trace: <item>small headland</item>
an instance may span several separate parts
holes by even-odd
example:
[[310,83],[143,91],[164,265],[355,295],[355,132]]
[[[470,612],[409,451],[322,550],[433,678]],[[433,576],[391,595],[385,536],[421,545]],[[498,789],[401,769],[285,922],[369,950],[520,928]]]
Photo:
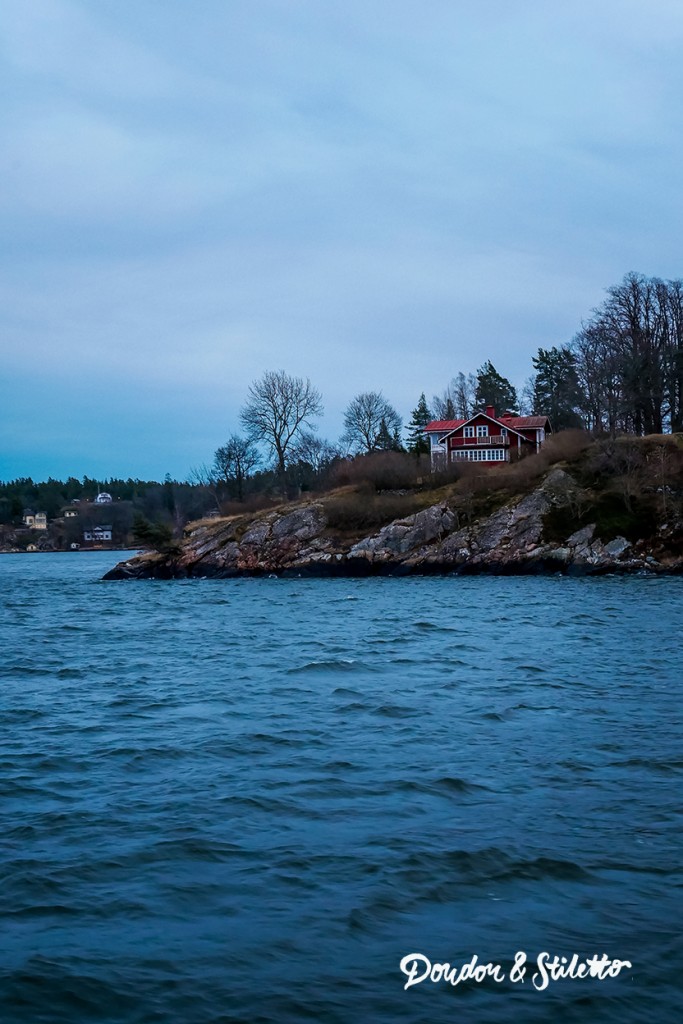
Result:
[[539,454],[502,467],[457,466],[452,473],[435,474],[410,487],[385,487],[382,480],[366,480],[263,510],[189,523],[181,540],[162,550],[144,552],[115,566],[103,579],[112,580],[260,576],[350,576],[440,574],[538,574],[677,573],[683,571],[683,440],[678,434],[593,440],[579,431],[565,431],[550,439]]

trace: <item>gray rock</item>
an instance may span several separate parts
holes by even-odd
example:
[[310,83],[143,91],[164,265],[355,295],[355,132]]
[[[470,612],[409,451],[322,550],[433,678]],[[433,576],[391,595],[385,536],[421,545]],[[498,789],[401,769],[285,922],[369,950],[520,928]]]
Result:
[[240,541],[241,545],[249,545],[258,546],[263,544],[269,536],[270,530],[270,522],[266,520],[261,520],[252,524],[245,532],[242,536]]
[[446,504],[432,506],[413,515],[384,526],[376,535],[364,539],[353,546],[349,553],[350,557],[360,557],[372,560],[388,560],[414,551],[448,534],[455,527],[456,517]]
[[593,538],[596,526],[596,523],[591,523],[580,529],[567,538],[566,544],[570,547],[582,547],[590,544]]
[[299,540],[309,540],[319,535],[325,528],[327,522],[322,505],[316,504],[300,508],[277,519],[272,526],[272,537],[277,540],[288,538],[295,538]]
[[552,559],[566,563],[570,561],[572,554],[570,547],[559,547],[549,551],[548,554]]
[[550,497],[554,504],[559,504],[564,505],[568,503],[570,497],[578,492],[578,488],[575,480],[569,473],[558,467],[556,467],[549,472],[540,485],[538,489]]
[[538,543],[541,537],[543,524],[543,517],[550,507],[550,501],[544,490],[539,488],[514,505],[507,505],[497,511],[486,520],[477,531],[477,543],[481,555],[496,551],[503,555],[506,549],[514,548],[518,550],[525,546]]
[[623,537],[618,537],[604,545],[604,553],[611,558],[618,558],[633,545]]

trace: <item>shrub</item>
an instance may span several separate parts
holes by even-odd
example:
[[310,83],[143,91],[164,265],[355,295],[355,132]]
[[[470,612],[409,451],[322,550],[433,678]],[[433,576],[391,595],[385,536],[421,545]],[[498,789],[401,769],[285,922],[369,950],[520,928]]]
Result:
[[275,501],[264,493],[247,496],[243,502],[227,500],[220,503],[220,512],[222,517],[228,517],[261,511],[275,506],[281,503],[282,499]]
[[338,494],[325,501],[325,508],[329,528],[347,532],[355,532],[372,529],[378,529],[396,519],[402,518],[417,512],[424,504],[417,495],[374,494],[369,490]]
[[544,462],[546,467],[562,461],[573,462],[585,451],[590,447],[593,442],[590,434],[586,431],[575,429],[567,429],[551,435],[543,445],[536,458]]
[[352,459],[339,462],[332,470],[331,481],[333,488],[351,484],[357,486],[368,485],[377,491],[415,488],[419,477],[427,477],[431,474],[430,457],[417,458],[413,455],[388,451],[356,456]]
[[168,525],[161,522],[151,522],[138,513],[135,517],[132,531],[134,539],[144,547],[165,554],[172,554],[178,551],[178,543],[173,540],[173,529]]

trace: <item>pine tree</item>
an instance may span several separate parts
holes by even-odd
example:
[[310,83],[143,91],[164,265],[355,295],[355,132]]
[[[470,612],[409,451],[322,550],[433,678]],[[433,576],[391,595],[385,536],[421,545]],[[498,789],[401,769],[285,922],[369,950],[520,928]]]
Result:
[[174,553],[178,546],[173,540],[173,532],[171,527],[161,522],[151,522],[140,514],[136,514],[132,530],[134,539],[145,547],[164,553]]
[[411,414],[411,420],[407,427],[408,431],[408,441],[407,445],[408,451],[418,456],[422,454],[428,454],[430,450],[430,445],[428,440],[423,431],[425,426],[433,419],[432,415],[427,405],[424,392],[422,392],[417,405]]
[[549,350],[539,348],[537,356],[531,359],[536,372],[533,382],[533,397],[534,413],[545,415],[549,417],[554,430],[578,428],[584,425],[577,410],[581,405],[582,399],[577,370],[577,358],[567,346],[559,348],[555,347]]
[[394,446],[393,438],[389,430],[385,419],[382,417],[375,444],[376,450],[387,451],[392,450]]
[[476,379],[476,393],[475,398],[477,405],[482,408],[489,406],[494,407],[498,416],[507,411],[516,411],[518,406],[518,400],[515,388],[509,380],[500,375],[489,359],[483,366],[478,369]]

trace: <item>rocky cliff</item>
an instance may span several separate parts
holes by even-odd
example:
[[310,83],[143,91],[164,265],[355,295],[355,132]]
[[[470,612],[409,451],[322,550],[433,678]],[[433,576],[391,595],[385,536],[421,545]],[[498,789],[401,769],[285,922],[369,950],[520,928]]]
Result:
[[[491,513],[477,517],[463,516],[462,508],[446,499],[392,522],[364,537],[335,532],[330,502],[323,498],[252,515],[206,521],[189,526],[179,549],[169,554],[145,553],[117,565],[103,578],[112,580],[187,577],[232,577],[244,575],[345,575],[457,573],[485,573],[518,574],[552,572],[591,574],[614,572],[683,572],[682,524],[659,521],[646,537],[602,536],[600,522],[584,522],[576,510],[577,482],[570,472],[556,466],[528,494],[512,497]],[[564,526],[558,537],[558,522]]]

